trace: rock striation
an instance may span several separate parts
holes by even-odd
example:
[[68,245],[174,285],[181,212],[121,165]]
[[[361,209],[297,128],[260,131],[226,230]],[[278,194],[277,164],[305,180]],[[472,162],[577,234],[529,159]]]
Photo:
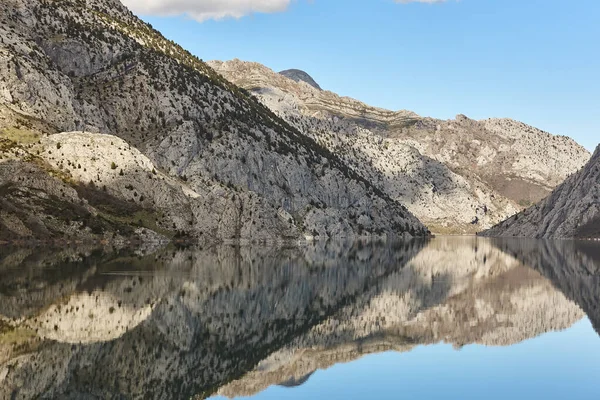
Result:
[[4,195],[0,203],[0,240],[31,239],[51,240],[56,238],[84,241],[94,240],[117,241],[135,240],[160,242],[185,237],[206,242],[251,237],[255,240],[275,240],[282,237],[295,238],[300,233],[292,223],[273,217],[278,211],[264,204],[259,197],[246,193],[231,194],[231,190],[220,184],[208,185],[194,191],[183,180],[163,173],[147,157],[118,137],[94,133],[71,132],[46,136],[26,148],[11,146],[12,159],[5,157],[6,162],[0,162],[0,186]]
[[288,78],[256,63],[234,60],[226,62],[214,61],[208,63],[226,78],[256,95],[267,107],[299,130],[339,156],[354,170],[361,174],[393,199],[398,200],[436,233],[472,233],[490,227],[543,198],[567,177],[582,167],[590,158],[589,152],[569,138],[562,136],[555,136],[519,122],[507,119],[472,120],[463,115],[447,121],[420,116],[410,111],[391,111],[370,106],[356,100],[318,89],[298,81],[297,77]]

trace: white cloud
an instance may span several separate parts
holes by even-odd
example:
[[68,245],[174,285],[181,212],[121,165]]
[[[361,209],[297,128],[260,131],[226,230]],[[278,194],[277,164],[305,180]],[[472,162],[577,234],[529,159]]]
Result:
[[143,15],[153,15],[166,16],[187,15],[199,21],[203,21],[209,19],[221,19],[230,17],[239,18],[252,13],[269,13],[280,12],[286,10],[292,0],[120,0],[135,13]]
[[[253,13],[272,13],[285,11],[293,0],[120,0],[136,14],[147,15],[170,16],[186,15],[199,21],[203,21],[209,19],[240,18]],[[447,2],[449,0],[395,0],[396,3],[404,4],[413,3],[426,3],[430,4]]]

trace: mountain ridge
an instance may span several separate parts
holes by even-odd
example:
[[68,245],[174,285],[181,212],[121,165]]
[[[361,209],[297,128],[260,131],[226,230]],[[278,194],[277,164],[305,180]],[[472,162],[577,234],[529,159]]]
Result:
[[392,111],[370,106],[360,101],[298,83],[283,76],[258,63],[235,60],[228,61],[209,61],[209,65],[226,78],[255,94],[266,106],[305,134],[341,156],[354,169],[360,171],[392,198],[399,201],[436,233],[473,233],[492,226],[547,195],[570,174],[582,167],[589,158],[589,152],[568,137],[553,135],[514,120],[494,118],[478,121],[472,120],[460,114],[453,120],[440,120],[419,115],[408,110]]
[[[1,16],[0,75],[0,131],[25,158],[30,157],[26,147],[36,143],[20,143],[23,137],[30,138],[76,131],[115,135],[149,158],[159,172],[179,180],[202,196],[202,201],[216,203],[225,197],[233,206],[223,208],[229,212],[205,215],[217,229],[208,232],[195,222],[194,212],[200,205],[193,202],[185,215],[172,216],[173,230],[194,238],[207,237],[213,240],[240,239],[239,232],[257,231],[260,227],[245,226],[255,223],[253,216],[268,210],[266,220],[273,229],[264,229],[270,239],[281,238],[281,226],[289,225],[294,237],[353,237],[362,235],[399,236],[425,236],[428,230],[399,203],[393,200],[331,152],[278,117],[248,93],[223,78],[203,62],[164,37],[123,7],[99,0],[5,0]],[[7,218],[14,222],[5,224],[12,233],[20,223],[7,211]],[[97,188],[103,186],[97,177],[92,181]],[[0,178],[9,185],[11,176]],[[252,234],[240,238],[252,241]]]
[[[0,138],[7,140],[2,158],[27,164],[35,160],[45,165],[40,171],[62,175],[62,181],[47,184],[87,185],[87,197],[68,201],[89,201],[101,196],[103,170],[93,177],[65,167],[77,154],[64,154],[62,165],[52,165],[50,157],[37,155],[42,137],[72,132],[114,135],[148,158],[154,170],[194,193],[177,215],[170,213],[159,233],[211,240],[252,239],[252,232],[265,232],[259,239],[378,236],[423,236],[429,234],[427,226],[437,233],[474,233],[490,227],[542,198],[589,159],[589,153],[567,137],[557,137],[512,120],[496,119],[475,122],[462,115],[448,122],[420,116],[408,110],[388,111],[290,79],[261,65],[238,61],[204,63],[120,6],[101,0],[5,0],[0,29]],[[0,212],[0,224],[20,239],[42,235],[27,213],[14,214],[21,201],[17,192]],[[197,210],[211,203],[231,212],[201,214]],[[16,185],[8,169],[0,170],[1,185]],[[134,230],[131,221],[105,228],[111,230]],[[121,201],[132,201],[121,189],[111,192]],[[49,218],[58,211],[48,201],[45,205]],[[155,198],[152,204],[180,200]],[[110,214],[102,216],[114,221],[119,216]],[[53,234],[60,236],[58,224]]]

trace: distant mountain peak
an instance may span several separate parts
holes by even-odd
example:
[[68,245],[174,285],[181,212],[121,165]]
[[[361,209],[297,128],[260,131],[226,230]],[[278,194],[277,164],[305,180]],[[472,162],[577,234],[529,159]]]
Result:
[[261,64],[235,60],[223,62],[214,62],[210,65],[226,78],[250,91],[277,115],[342,158],[355,170],[363,173],[393,199],[405,205],[412,213],[439,233],[472,233],[489,228],[526,207],[543,199],[566,178],[584,166],[590,157],[589,152],[569,138],[553,135],[517,121],[494,118],[479,121],[468,115],[460,114],[446,120],[420,116],[410,111],[395,111],[374,107],[349,97],[344,97],[327,90],[319,91],[306,84],[287,78],[288,72],[278,73]]
[[322,90],[318,83],[307,73],[301,70],[295,69],[287,69],[278,73],[284,76],[297,82],[302,81],[319,90]]

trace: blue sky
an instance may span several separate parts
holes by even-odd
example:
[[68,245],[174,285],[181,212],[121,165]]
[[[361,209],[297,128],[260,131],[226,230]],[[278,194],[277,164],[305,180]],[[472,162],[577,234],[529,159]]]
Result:
[[[491,117],[511,117],[556,134],[567,134],[592,151],[600,141],[600,131],[597,120],[600,113],[600,4],[597,0],[449,0],[431,4],[416,2],[402,4],[389,0],[218,0],[153,0],[123,0],[163,34],[205,60],[237,58],[262,63],[275,70],[297,68],[308,71],[323,88],[389,109],[409,109],[423,115],[447,119],[461,113],[475,119]],[[220,18],[229,14],[240,18]]]

